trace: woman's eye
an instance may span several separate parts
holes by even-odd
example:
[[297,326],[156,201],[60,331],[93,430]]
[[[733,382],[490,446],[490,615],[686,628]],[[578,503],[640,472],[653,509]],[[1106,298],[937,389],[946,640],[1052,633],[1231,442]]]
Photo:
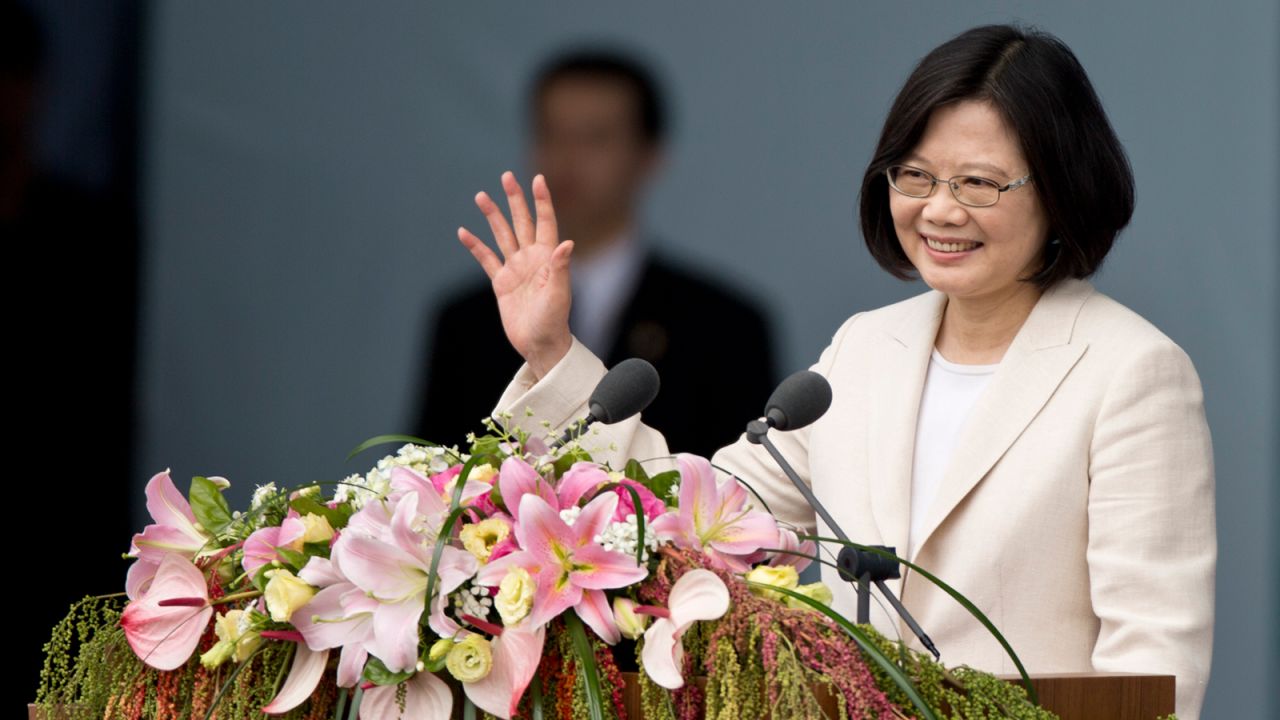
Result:
[[996,187],[996,184],[992,181],[983,178],[975,177],[966,177],[961,180],[965,186],[975,188],[988,187]]

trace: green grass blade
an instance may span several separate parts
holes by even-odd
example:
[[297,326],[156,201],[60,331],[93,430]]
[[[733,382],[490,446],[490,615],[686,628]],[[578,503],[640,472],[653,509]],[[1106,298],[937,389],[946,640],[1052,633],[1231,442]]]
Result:
[[573,611],[567,611],[561,616],[565,619],[578,660],[578,664],[582,669],[586,683],[587,697],[590,720],[604,720],[603,700],[594,652],[582,622]]

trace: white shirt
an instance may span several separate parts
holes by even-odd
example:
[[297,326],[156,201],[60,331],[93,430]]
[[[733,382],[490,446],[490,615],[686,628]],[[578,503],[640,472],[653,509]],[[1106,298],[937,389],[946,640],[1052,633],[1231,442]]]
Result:
[[964,422],[977,399],[1000,363],[980,365],[954,363],[945,359],[935,347],[930,362],[923,391],[916,431],[912,480],[909,537],[907,559],[914,559],[917,541],[921,534],[929,507],[934,498]]
[[572,269],[572,298],[570,323],[572,333],[600,358],[607,358],[617,319],[633,292],[643,266],[644,251],[636,236],[635,225],[627,227],[592,256],[581,261],[574,259]]

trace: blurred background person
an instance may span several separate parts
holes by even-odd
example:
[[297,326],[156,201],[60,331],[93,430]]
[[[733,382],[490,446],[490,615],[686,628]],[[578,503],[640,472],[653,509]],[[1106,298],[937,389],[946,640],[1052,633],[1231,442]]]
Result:
[[[610,366],[632,356],[652,361],[659,373],[663,389],[644,414],[645,422],[663,432],[673,449],[707,455],[741,433],[747,419],[757,417],[775,382],[775,363],[768,321],[753,301],[719,280],[684,267],[658,252],[639,210],[643,193],[663,164],[668,127],[666,104],[655,78],[641,62],[619,51],[603,47],[571,49],[546,61],[534,77],[525,102],[531,119],[532,165],[528,174],[543,173],[554,195],[561,236],[575,240],[571,331]],[[448,299],[436,314],[429,361],[424,369],[416,433],[427,440],[449,443],[457,442],[493,409],[491,404],[523,359],[507,344],[489,281],[479,274],[474,284]]]

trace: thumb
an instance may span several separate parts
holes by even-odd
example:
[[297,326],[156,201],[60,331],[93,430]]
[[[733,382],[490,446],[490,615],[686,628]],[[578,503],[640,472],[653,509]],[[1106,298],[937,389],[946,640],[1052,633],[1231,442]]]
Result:
[[570,262],[570,256],[574,247],[574,241],[570,240],[564,240],[555,248],[549,263],[550,267],[549,280],[554,281],[559,281],[563,275],[569,274]]

